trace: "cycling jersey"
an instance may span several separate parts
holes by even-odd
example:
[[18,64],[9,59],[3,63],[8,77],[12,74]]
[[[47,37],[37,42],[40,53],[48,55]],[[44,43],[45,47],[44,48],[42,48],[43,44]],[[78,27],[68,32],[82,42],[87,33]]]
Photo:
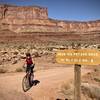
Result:
[[32,58],[30,57],[25,59],[27,60],[26,61],[27,65],[29,65],[33,64]]

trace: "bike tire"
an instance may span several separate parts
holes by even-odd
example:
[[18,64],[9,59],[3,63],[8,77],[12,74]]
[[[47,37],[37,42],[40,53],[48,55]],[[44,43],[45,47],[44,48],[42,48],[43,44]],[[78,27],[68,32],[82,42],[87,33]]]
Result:
[[29,80],[26,75],[25,75],[22,81],[22,88],[24,92],[28,91],[30,88]]

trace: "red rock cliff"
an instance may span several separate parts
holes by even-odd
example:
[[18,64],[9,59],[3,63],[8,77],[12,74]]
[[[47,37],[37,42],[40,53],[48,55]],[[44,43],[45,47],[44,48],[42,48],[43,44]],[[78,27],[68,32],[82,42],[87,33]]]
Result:
[[0,19],[5,19],[3,18],[8,19],[48,19],[48,13],[47,8],[40,7],[36,6],[28,6],[30,7],[26,6],[19,6],[5,5],[0,5]]
[[5,5],[0,5],[0,24],[1,24],[0,26],[1,28],[6,27],[12,31],[19,33],[20,32],[70,32],[85,33],[93,31],[100,31],[100,20],[96,21],[80,22],[72,21],[74,22],[70,21],[59,21],[61,20],[48,19],[48,13],[47,8],[40,7],[36,6],[26,6],[28,7],[23,6],[19,6]]

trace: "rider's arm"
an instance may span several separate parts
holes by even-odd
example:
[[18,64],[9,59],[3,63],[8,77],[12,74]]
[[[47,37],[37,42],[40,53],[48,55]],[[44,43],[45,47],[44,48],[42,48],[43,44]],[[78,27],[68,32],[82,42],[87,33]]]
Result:
[[23,65],[23,68],[26,68],[27,66],[27,62],[25,61]]
[[32,61],[33,61],[33,65],[35,65],[35,58],[33,58]]

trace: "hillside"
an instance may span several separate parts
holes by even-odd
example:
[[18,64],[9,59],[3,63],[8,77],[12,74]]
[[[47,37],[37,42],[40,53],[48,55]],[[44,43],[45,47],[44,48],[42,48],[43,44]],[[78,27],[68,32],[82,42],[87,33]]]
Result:
[[100,20],[94,21],[81,22],[77,21],[69,21],[57,20],[49,18],[48,17],[48,9],[44,7],[34,6],[21,6],[11,5],[3,4],[5,5],[0,5],[0,42],[13,42],[11,43],[18,42],[23,42],[28,41],[26,42],[41,43],[47,43],[66,44],[66,41],[73,41],[95,43],[100,43]]

